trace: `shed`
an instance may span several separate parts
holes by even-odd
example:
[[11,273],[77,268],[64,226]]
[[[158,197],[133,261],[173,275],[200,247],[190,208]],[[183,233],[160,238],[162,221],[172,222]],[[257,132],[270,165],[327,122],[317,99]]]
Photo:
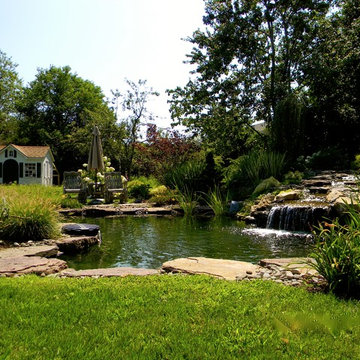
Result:
[[8,145],[0,145],[0,183],[5,184],[13,183],[24,184],[32,184],[53,185],[53,173],[55,168],[53,155],[49,146],[23,146],[12,144]]

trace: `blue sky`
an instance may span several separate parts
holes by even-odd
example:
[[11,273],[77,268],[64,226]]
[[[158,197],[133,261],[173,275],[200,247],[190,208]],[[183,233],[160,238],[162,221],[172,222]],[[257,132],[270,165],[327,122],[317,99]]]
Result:
[[38,68],[47,68],[51,65],[60,66],[70,65],[73,72],[101,87],[106,96],[110,96],[110,89],[124,89],[124,77],[131,80],[146,79],[149,85],[161,93],[160,97],[148,105],[154,114],[159,116],[158,125],[165,126],[170,123],[168,111],[167,97],[164,93],[166,89],[186,84],[191,67],[182,63],[191,49],[191,45],[181,39],[191,35],[193,31],[202,26],[202,17],[204,13],[203,0],[0,0],[0,49],[18,65],[17,71],[25,84],[34,79]]

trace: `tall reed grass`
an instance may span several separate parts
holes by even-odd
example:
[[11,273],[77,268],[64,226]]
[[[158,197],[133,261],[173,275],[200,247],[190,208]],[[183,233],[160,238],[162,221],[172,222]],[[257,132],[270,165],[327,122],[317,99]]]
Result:
[[205,201],[208,206],[213,210],[214,214],[216,217],[225,215],[228,211],[228,204],[229,198],[228,193],[225,197],[221,192],[220,186],[216,186],[209,194],[205,194]]
[[164,179],[166,185],[172,188],[177,188],[181,192],[185,192],[185,193],[189,191],[194,192],[201,190],[199,187],[200,185],[201,176],[206,166],[205,162],[197,160],[192,160],[185,163],[174,168],[165,175]]
[[185,214],[183,215],[187,217],[193,215],[196,207],[198,203],[198,198],[196,194],[186,187],[181,192],[180,189],[177,189],[177,194],[176,198],[180,206],[184,213]]
[[258,151],[253,151],[247,155],[242,156],[232,161],[232,163],[224,170],[224,181],[227,187],[231,189],[247,185],[251,185],[253,190],[260,181],[269,178],[271,176],[279,180],[282,176],[286,163],[286,158],[285,154],[262,150]]

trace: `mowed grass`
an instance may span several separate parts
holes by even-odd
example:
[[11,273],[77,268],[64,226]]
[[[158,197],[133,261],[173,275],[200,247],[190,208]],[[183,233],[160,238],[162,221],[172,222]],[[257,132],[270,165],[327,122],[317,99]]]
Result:
[[309,293],[302,289],[295,289],[271,282],[260,281],[252,282],[229,282],[203,276],[162,276],[101,279],[69,279],[29,277],[0,279],[0,359],[206,359],[360,359],[360,320],[359,303],[340,300],[331,295]]

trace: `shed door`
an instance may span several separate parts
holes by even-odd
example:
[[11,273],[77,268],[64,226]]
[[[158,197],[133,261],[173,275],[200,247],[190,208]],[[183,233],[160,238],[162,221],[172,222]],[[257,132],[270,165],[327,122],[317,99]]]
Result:
[[10,160],[6,160],[3,164],[3,183],[6,184],[14,182],[18,183],[19,181],[19,169],[17,161],[16,161],[12,159],[8,159]]

